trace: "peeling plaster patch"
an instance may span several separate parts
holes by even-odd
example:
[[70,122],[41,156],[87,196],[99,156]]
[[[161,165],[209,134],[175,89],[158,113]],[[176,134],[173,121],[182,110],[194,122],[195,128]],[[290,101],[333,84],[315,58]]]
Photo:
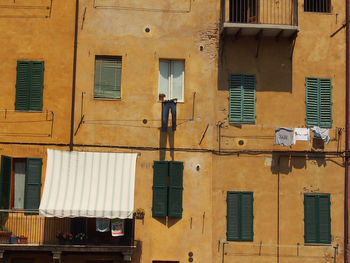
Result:
[[197,43],[198,47],[202,47],[202,48],[201,52],[209,57],[209,62],[214,62],[216,61],[219,45],[219,25],[217,24],[210,24],[212,25],[208,25],[207,29],[199,31],[199,38]]

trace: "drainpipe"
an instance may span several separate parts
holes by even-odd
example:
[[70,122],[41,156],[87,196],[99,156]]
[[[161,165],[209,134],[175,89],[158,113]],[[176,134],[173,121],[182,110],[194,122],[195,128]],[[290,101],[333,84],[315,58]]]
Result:
[[344,227],[344,246],[345,250],[344,257],[344,262],[347,263],[349,262],[349,242],[348,238],[350,233],[349,232],[348,219],[349,221],[349,197],[350,199],[349,192],[349,149],[350,147],[349,142],[350,132],[349,128],[350,118],[349,109],[350,101],[350,63],[349,65],[350,55],[350,30],[349,26],[350,16],[350,0],[346,0],[346,128],[345,126],[346,131],[345,152],[345,196],[344,201],[345,199]]
[[72,96],[71,115],[70,135],[70,139],[69,148],[71,152],[73,149],[74,123],[75,103],[76,82],[76,72],[77,52],[77,46],[78,30],[78,26],[79,6],[79,0],[76,0],[75,17],[75,24],[74,43],[74,47],[73,66],[73,70],[72,89]]

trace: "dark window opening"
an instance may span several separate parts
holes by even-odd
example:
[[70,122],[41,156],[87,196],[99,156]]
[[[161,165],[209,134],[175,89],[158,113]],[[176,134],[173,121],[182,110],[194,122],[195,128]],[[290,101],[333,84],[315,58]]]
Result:
[[230,22],[241,23],[257,23],[257,0],[230,0]]
[[330,0],[304,0],[304,11],[307,12],[313,12],[330,13],[331,11],[331,5]]

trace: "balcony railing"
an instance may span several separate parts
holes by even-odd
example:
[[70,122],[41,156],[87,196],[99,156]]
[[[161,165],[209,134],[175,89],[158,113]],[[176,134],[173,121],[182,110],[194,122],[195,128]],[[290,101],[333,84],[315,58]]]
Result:
[[298,0],[225,0],[223,10],[226,23],[237,23],[260,24],[281,25],[298,26]]
[[[2,230],[0,233],[0,246],[4,244],[9,245],[27,244],[38,245],[71,245],[102,246],[134,246],[134,219],[125,220],[124,229],[124,236],[118,237],[112,237],[110,231],[105,233],[96,232],[96,226],[95,219],[91,218],[81,218],[77,219],[65,218],[47,218],[39,216],[38,211],[26,211],[0,210],[0,226]],[[56,236],[58,232],[62,232],[64,234],[69,233],[73,236],[71,240],[59,240]],[[79,236],[87,237],[82,239],[78,239]]]

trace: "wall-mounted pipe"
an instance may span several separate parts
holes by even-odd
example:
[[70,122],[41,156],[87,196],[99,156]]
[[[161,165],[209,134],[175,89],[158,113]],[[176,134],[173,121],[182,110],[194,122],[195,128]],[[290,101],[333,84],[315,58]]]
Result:
[[73,64],[73,68],[72,87],[72,95],[71,114],[71,118],[70,137],[69,148],[71,152],[73,149],[74,127],[74,120],[75,102],[76,82],[76,73],[77,53],[77,48],[78,28],[79,6],[79,0],[76,0],[75,20],[75,24],[74,41],[74,45]]

